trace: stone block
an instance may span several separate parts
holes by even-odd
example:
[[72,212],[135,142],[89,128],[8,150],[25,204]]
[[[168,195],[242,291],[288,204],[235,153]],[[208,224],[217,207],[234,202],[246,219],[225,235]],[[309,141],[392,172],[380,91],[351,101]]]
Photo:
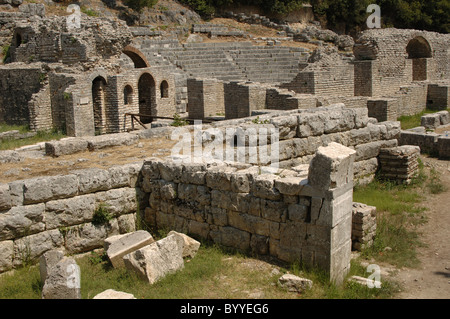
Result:
[[72,198],[50,201],[45,204],[45,211],[44,215],[47,229],[55,229],[61,227],[71,226],[84,223],[84,222],[92,220],[93,215],[96,208],[96,199],[94,194],[88,194]]
[[169,236],[128,254],[123,257],[124,263],[127,269],[131,270],[136,272],[140,278],[152,284],[163,278],[168,274],[174,273],[184,268],[183,253],[184,241],[182,237],[173,235]]
[[310,165],[308,179],[311,186],[321,189],[332,189],[341,187],[353,181],[353,163],[356,152],[355,151],[337,143],[331,143],[326,147],[320,147],[317,152]]
[[131,145],[137,143],[139,140],[139,136],[135,134],[125,133],[118,133],[116,134],[111,134],[103,135],[87,138],[86,139],[88,143],[88,148],[90,151],[94,151],[105,148],[116,146]]
[[237,249],[243,251],[250,249],[250,239],[251,235],[248,232],[237,229],[233,227],[225,226],[227,227],[221,227],[217,230],[211,230],[210,235],[211,239],[216,243],[224,246]]
[[112,289],[108,289],[100,293],[93,297],[93,299],[116,299],[114,300],[123,299],[136,299],[133,294],[125,293],[126,292],[117,291]]
[[4,241],[0,241],[0,273],[9,270],[13,268],[14,245],[14,242],[11,240],[8,240]]
[[35,234],[17,239],[14,242],[14,258],[13,262],[15,267],[20,266],[25,262],[34,261],[40,257],[41,255],[50,250],[63,248],[64,241],[63,236],[59,230],[48,230],[50,231],[45,231]]
[[78,178],[78,188],[79,194],[84,194],[93,193],[99,191],[105,191],[110,189],[110,175],[107,170],[96,168],[91,168],[87,169],[75,170],[70,172]]
[[0,240],[15,239],[21,237],[41,232],[45,230],[44,212],[45,208],[45,204],[36,204],[38,205],[33,205],[12,207],[10,210],[4,213],[0,214]]
[[123,256],[134,251],[150,244],[155,241],[149,232],[142,230],[138,231],[123,235],[118,235],[110,237],[105,240],[105,250],[114,268],[124,267]]
[[440,114],[435,113],[433,114],[427,114],[421,117],[421,126],[423,126],[427,129],[431,129],[433,130],[437,128],[437,127],[441,125],[441,118]]
[[436,113],[437,114],[439,114],[440,118],[440,125],[446,125],[450,123],[450,113],[447,111],[441,111]]
[[450,159],[450,137],[449,137],[442,136],[438,138],[438,145],[439,157],[443,159]]
[[102,248],[104,244],[104,240],[109,237],[115,235],[119,234],[117,219],[114,219],[105,224],[99,225],[94,225],[90,223],[69,227],[65,232],[65,246],[67,253],[71,254],[80,253],[93,250],[98,248]]
[[11,208],[11,197],[10,193],[9,186],[8,184],[0,184],[0,211],[6,210],[10,208]]
[[87,151],[88,149],[88,142],[84,139],[75,137],[71,137],[57,141],[45,142],[45,151],[46,155],[56,157],[63,155],[68,155],[80,152]]
[[42,203],[51,200],[70,197],[76,195],[78,192],[78,180],[76,175],[61,175],[59,176],[45,177],[41,177],[30,179],[24,181],[24,190],[23,194],[24,198],[24,204]]
[[281,193],[274,186],[274,181],[280,177],[272,174],[262,174],[255,176],[253,181],[252,190],[252,194],[257,197],[265,199],[274,200],[280,200],[282,197]]
[[39,265],[41,282],[45,283],[46,280],[49,272],[53,266],[54,266],[64,258],[64,254],[63,251],[57,250],[50,250],[45,253],[40,257],[39,261]]
[[302,293],[309,289],[311,289],[313,285],[313,283],[311,280],[303,278],[290,274],[286,274],[279,278],[278,282],[280,286],[286,289],[291,292]]
[[304,186],[305,178],[299,177],[287,177],[285,178],[281,178],[274,181],[274,185],[275,187],[281,194],[286,195],[299,195]]
[[170,231],[168,235],[168,236],[173,235],[179,236],[183,239],[184,243],[183,250],[183,255],[182,253],[183,258],[194,258],[197,253],[199,249],[201,244],[196,240],[190,237],[185,234],[174,231]]
[[42,289],[42,299],[81,299],[81,271],[75,260],[71,258],[64,258],[49,269],[46,280]]

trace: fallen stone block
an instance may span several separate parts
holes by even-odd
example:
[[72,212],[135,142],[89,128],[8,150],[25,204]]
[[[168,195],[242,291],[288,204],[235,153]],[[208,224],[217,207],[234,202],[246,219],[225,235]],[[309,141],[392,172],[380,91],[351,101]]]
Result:
[[441,118],[440,114],[435,113],[433,114],[428,114],[421,117],[421,126],[423,126],[427,129],[435,129],[439,126],[441,125]]
[[45,151],[46,155],[56,157],[63,155],[68,155],[80,152],[87,151],[88,149],[88,141],[78,138],[68,138],[57,141],[45,142]]
[[47,275],[42,291],[42,299],[81,299],[80,269],[76,262],[73,258],[64,258],[55,265],[49,269]]
[[293,292],[301,293],[307,290],[312,288],[313,284],[311,280],[303,278],[290,274],[286,274],[279,278],[278,283],[279,283],[281,287],[286,288],[288,291]]
[[187,258],[185,257],[191,258],[195,257],[201,244],[199,242],[185,234],[174,231],[170,231],[168,235],[168,236],[172,235],[181,236],[184,242],[183,253],[183,258]]
[[442,136],[438,138],[438,142],[439,158],[444,159],[450,159],[450,137]]
[[447,111],[441,111],[436,113],[437,114],[439,114],[440,120],[440,125],[446,125],[450,123],[450,113]]
[[127,145],[131,145],[137,143],[139,140],[139,136],[135,134],[125,133],[119,133],[115,134],[110,134],[97,136],[87,139],[88,143],[88,150],[93,151],[109,147]]
[[149,245],[155,241],[149,232],[143,230],[138,231],[122,235],[118,235],[110,237],[105,240],[105,250],[114,268],[124,267],[123,256],[143,247]]
[[181,236],[171,235],[167,237],[135,251],[124,256],[123,259],[126,268],[136,272],[140,278],[152,284],[163,278],[168,274],[175,273],[175,272],[184,268],[183,253],[184,242]]
[[112,289],[108,289],[100,293],[93,297],[93,299],[136,299],[133,294],[125,293],[126,292],[117,291]]
[[361,285],[366,286],[370,288],[381,288],[381,282],[379,281],[373,280],[366,278],[358,276],[352,276],[350,279],[351,282],[354,282]]
[[47,278],[49,272],[52,267],[53,267],[64,258],[64,254],[62,251],[56,250],[50,250],[40,257],[39,263],[40,267],[40,272],[41,282],[45,282]]

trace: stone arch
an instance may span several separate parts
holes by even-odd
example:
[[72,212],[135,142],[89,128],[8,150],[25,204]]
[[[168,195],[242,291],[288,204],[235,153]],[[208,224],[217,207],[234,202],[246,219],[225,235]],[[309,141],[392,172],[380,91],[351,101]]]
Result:
[[94,126],[95,134],[102,134],[106,132],[106,91],[107,83],[104,77],[99,75],[92,80],[92,96],[93,106],[94,122]]
[[[156,83],[154,78],[149,72],[143,72],[138,81],[139,108],[139,114],[147,115],[152,116],[156,115]],[[149,117],[141,116],[140,118],[141,122],[146,123],[151,123],[153,118]]]
[[408,58],[410,59],[425,58],[432,58],[432,51],[431,47],[429,43],[425,38],[421,36],[417,36],[408,42],[408,44],[406,48],[408,54]]
[[167,81],[165,80],[163,80],[160,85],[160,88],[161,98],[168,98],[169,96],[169,85]]
[[132,104],[133,100],[133,89],[131,85],[128,84],[124,86],[123,91],[124,101],[124,105],[128,105]]
[[123,49],[123,53],[127,55],[133,61],[135,68],[145,68],[150,66],[145,56],[142,52],[135,48],[131,46],[127,46]]
[[427,73],[428,63],[428,59],[432,58],[432,51],[431,47],[429,43],[426,39],[421,36],[417,36],[409,41],[407,45],[406,50],[408,55],[408,59],[412,59],[412,75],[413,81],[424,81],[428,79]]

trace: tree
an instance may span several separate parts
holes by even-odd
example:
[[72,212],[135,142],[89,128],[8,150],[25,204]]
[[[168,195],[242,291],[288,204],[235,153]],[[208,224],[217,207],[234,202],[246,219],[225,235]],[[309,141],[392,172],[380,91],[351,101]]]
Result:
[[126,3],[126,5],[139,13],[141,13],[143,9],[147,7],[150,8],[154,6],[158,1],[159,0],[127,0]]

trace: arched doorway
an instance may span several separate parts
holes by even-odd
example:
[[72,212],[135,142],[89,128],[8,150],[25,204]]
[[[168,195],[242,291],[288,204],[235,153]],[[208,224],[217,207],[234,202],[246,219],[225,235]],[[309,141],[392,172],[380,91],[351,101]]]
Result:
[[101,76],[97,76],[92,83],[92,99],[93,103],[94,123],[95,134],[98,135],[102,134],[106,132],[106,112],[105,108],[106,104],[105,102],[106,88],[106,80]]
[[427,80],[427,73],[428,59],[432,57],[432,52],[431,47],[427,40],[420,36],[409,41],[406,50],[408,55],[408,59],[412,60],[413,81],[423,81]]
[[130,85],[126,85],[124,88],[123,92],[124,98],[124,105],[129,105],[133,103],[133,90],[131,86]]
[[[139,79],[138,85],[139,103],[139,113],[145,115],[156,115],[155,109],[156,105],[156,84],[154,78],[148,73],[143,73]],[[143,116],[140,117],[141,122],[145,124],[152,122],[152,118]]]

